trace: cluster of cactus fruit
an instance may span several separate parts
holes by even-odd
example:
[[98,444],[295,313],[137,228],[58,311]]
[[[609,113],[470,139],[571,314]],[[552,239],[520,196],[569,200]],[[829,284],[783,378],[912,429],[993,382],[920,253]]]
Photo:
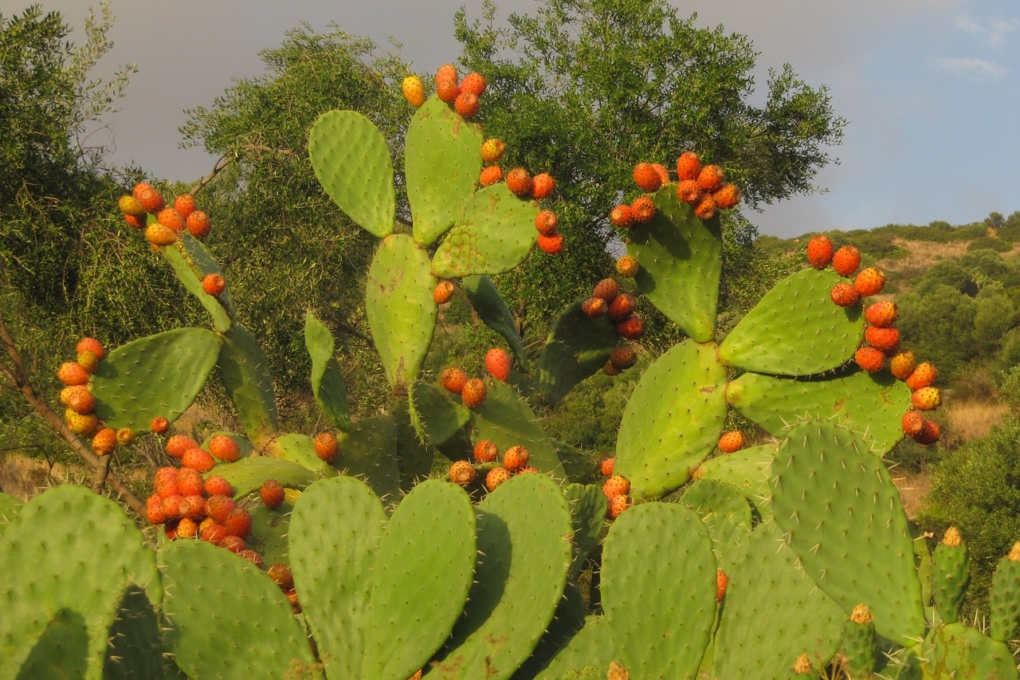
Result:
[[[193,231],[166,226],[151,187],[134,196],[163,242],[153,244],[209,313],[212,328],[182,328],[128,343],[109,352],[84,379],[97,420],[114,431],[167,433],[216,370],[245,433],[176,433],[165,441],[166,452],[184,465],[159,470],[148,520],[165,524],[155,550],[116,504],[80,487],[57,487],[23,506],[0,493],[0,676],[292,678],[543,678],[788,678],[793,677],[1018,678],[1007,644],[1020,617],[1020,544],[1000,564],[991,587],[992,623],[989,636],[958,622],[967,569],[966,549],[953,531],[932,554],[908,521],[882,458],[901,437],[912,388],[885,370],[863,370],[853,358],[868,339],[860,306],[829,303],[841,275],[815,263],[780,282],[722,338],[716,329],[723,240],[717,210],[735,204],[740,192],[721,184],[722,171],[681,154],[676,182],[662,166],[635,167],[635,181],[648,194],[614,210],[609,221],[626,229],[627,254],[616,266],[634,293],[622,293],[611,278],[595,287],[609,324],[586,301],[573,303],[558,317],[538,357],[528,354],[509,311],[489,277],[520,265],[539,239],[537,199],[516,194],[508,184],[480,182],[482,135],[459,98],[485,88],[443,67],[432,98],[417,79],[404,82],[404,93],[415,108],[405,143],[405,180],[413,222],[396,221],[392,163],[385,140],[370,120],[352,111],[329,111],[312,127],[308,149],[317,178],[347,216],[380,239],[365,285],[367,319],[394,397],[383,414],[351,421],[332,334],[310,311],[305,326],[314,399],[340,437],[281,433],[265,353],[238,321],[228,286],[211,294],[202,283],[220,269]],[[689,336],[646,367],[625,409],[614,456],[598,465],[546,433],[528,401],[554,404],[586,377],[633,366],[634,354],[612,322],[612,304],[632,308],[639,294]],[[479,318],[507,342],[486,357],[487,378],[472,378],[453,366],[435,381],[422,372],[438,317],[440,281],[462,287]],[[773,437],[749,447],[740,432],[724,432],[731,407]],[[441,457],[452,460],[448,479],[426,479]],[[488,494],[475,488],[483,470]]]

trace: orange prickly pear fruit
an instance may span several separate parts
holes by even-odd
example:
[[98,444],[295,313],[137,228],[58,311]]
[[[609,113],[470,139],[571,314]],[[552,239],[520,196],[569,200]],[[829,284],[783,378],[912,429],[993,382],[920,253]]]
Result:
[[455,80],[444,80],[437,83],[437,95],[439,99],[448,104],[454,103],[460,95],[460,88]]
[[455,288],[452,282],[444,280],[439,282],[433,292],[434,301],[438,304],[445,304],[452,298]]
[[153,433],[160,434],[166,432],[169,427],[169,421],[165,417],[159,416],[152,419],[150,424],[150,428]]
[[637,259],[629,255],[625,255],[618,259],[615,266],[617,274],[626,278],[634,278],[640,269]]
[[314,444],[314,448],[317,455],[320,459],[326,462],[330,462],[335,458],[339,451],[339,443],[334,435],[329,432],[321,432],[315,437]]
[[712,193],[713,200],[714,200],[718,209],[730,209],[736,206],[742,200],[742,194],[740,190],[736,185],[729,183],[724,183],[719,189]]
[[719,441],[718,446],[723,453],[732,453],[744,447],[744,439],[743,434],[739,431],[732,431],[723,434]]
[[807,247],[807,258],[812,267],[819,270],[824,269],[832,262],[833,256],[833,246],[830,239],[824,235],[817,235],[810,240]]
[[549,236],[554,234],[558,226],[558,219],[553,211],[547,210],[541,210],[535,218],[535,226],[541,235]]
[[695,214],[699,219],[708,220],[715,216],[717,205],[712,195],[707,193],[702,195],[694,207]]
[[913,436],[914,440],[923,445],[929,445],[934,444],[940,439],[940,429],[936,422],[925,419],[923,427],[920,433]]
[[492,138],[485,141],[481,148],[481,153],[483,160],[487,163],[494,163],[498,162],[505,152],[505,143],[501,140],[496,138]]
[[504,453],[503,460],[503,467],[512,472],[518,472],[527,467],[529,458],[529,453],[525,447],[517,445],[510,448]]
[[205,276],[202,281],[202,287],[205,292],[212,296],[219,296],[225,289],[225,280],[223,276],[219,274],[213,273]]
[[724,173],[718,165],[709,165],[702,168],[698,176],[697,181],[699,186],[703,191],[711,193],[716,191],[722,186],[724,179]]
[[855,305],[860,298],[860,294],[855,287],[848,283],[842,282],[837,284],[830,290],[830,297],[835,304],[842,307],[849,307]]
[[503,174],[502,170],[499,166],[491,165],[483,169],[479,178],[479,183],[483,186],[490,186],[503,180]]
[[717,569],[717,588],[716,599],[717,603],[721,602],[725,594],[728,584],[728,575],[721,569]]
[[859,348],[855,354],[855,361],[863,370],[874,373],[881,370],[884,366],[886,357],[881,351],[872,347],[866,346]]
[[608,307],[604,299],[593,297],[585,300],[582,304],[582,311],[591,318],[598,318],[603,316],[606,314]]
[[610,221],[616,226],[622,228],[628,228],[633,225],[634,221],[633,211],[629,205],[621,205],[614,207],[610,214]]
[[425,93],[423,84],[420,78],[416,75],[410,75],[405,78],[402,83],[402,92],[407,102],[416,108],[422,106],[425,100]]
[[609,303],[619,294],[619,285],[614,279],[606,278],[597,283],[593,291],[593,297],[601,299]]
[[931,386],[937,378],[937,372],[934,366],[926,361],[917,365],[906,380],[907,387],[913,390],[918,390],[925,387]]
[[702,197],[703,193],[695,180],[683,180],[678,184],[677,193],[678,200],[689,205],[694,205],[698,203]]
[[467,486],[474,482],[477,476],[477,472],[472,464],[467,461],[460,460],[453,463],[449,470],[449,478],[451,482],[463,486]]
[[631,340],[636,340],[641,338],[644,332],[643,321],[638,315],[633,315],[628,318],[615,324],[615,329],[620,336]]
[[537,200],[541,200],[551,195],[555,188],[555,181],[553,177],[547,173],[542,173],[537,175],[533,178],[532,197]]
[[169,207],[160,211],[157,216],[157,221],[164,226],[176,233],[180,233],[185,227],[185,219],[175,208]]
[[659,189],[662,183],[661,175],[655,169],[652,164],[641,162],[634,167],[633,174],[633,178],[638,187],[647,192],[653,192]]
[[603,485],[603,492],[608,498],[612,498],[616,496],[626,496],[630,491],[630,483],[625,477],[615,472]]
[[887,351],[895,349],[899,344],[899,334],[897,329],[893,328],[882,328],[873,326],[869,326],[865,332],[865,338],[867,343],[873,347],[880,350]]
[[507,186],[513,194],[523,197],[530,196],[533,186],[533,180],[530,174],[524,168],[515,168],[508,173],[506,177]]
[[511,478],[511,472],[502,467],[496,467],[489,471],[486,476],[485,483],[486,489],[491,492],[495,490],[498,486],[507,481]]
[[624,370],[633,366],[637,360],[637,355],[631,347],[625,346],[613,350],[610,355],[609,362],[616,370]]
[[477,97],[481,97],[486,88],[487,83],[484,77],[476,72],[472,72],[464,77],[460,84],[461,91],[465,93],[469,93]]
[[861,258],[860,254],[857,248],[851,245],[847,245],[838,249],[833,257],[832,264],[835,271],[842,276],[848,277],[855,273],[860,266]]
[[488,372],[496,379],[505,382],[509,377],[511,366],[511,360],[508,354],[502,348],[493,348],[488,351],[485,358],[485,365]]
[[458,114],[465,119],[471,119],[478,113],[480,106],[479,98],[476,95],[462,91],[456,98],[454,102],[454,107]]
[[869,267],[860,272],[856,277],[854,285],[863,297],[873,296],[881,292],[885,282],[885,275],[880,270]]
[[145,210],[137,199],[131,195],[123,195],[118,201],[118,207],[124,215],[136,218],[144,218],[146,214]]
[[643,196],[636,199],[630,206],[635,221],[640,222],[647,222],[653,218],[657,211],[654,203],[650,197]]
[[448,391],[452,393],[461,394],[465,386],[468,381],[468,377],[465,371],[457,367],[450,367],[441,372],[440,381],[443,387]]
[[110,428],[102,428],[94,436],[92,442],[92,448],[95,453],[100,456],[106,455],[113,451],[117,444],[117,439],[116,432]]
[[677,177],[680,182],[687,181],[696,181],[701,171],[699,156],[695,152],[687,151],[680,155],[677,162]]
[[613,475],[615,466],[615,457],[609,457],[602,460],[600,464],[600,470],[603,476],[607,478],[611,477]]
[[564,240],[562,234],[554,234],[550,235],[539,235],[537,241],[539,248],[548,254],[556,254],[562,251]]
[[456,84],[459,76],[457,70],[452,64],[446,64],[438,69],[435,77],[435,81],[438,87],[440,82],[447,81],[452,81]]
[[154,246],[166,246],[174,243],[177,239],[177,234],[172,230],[157,222],[154,222],[146,227],[145,234],[146,239]]
[[930,387],[923,387],[912,394],[912,402],[915,408],[922,411],[935,410],[941,403],[941,396],[938,388]]
[[913,437],[921,433],[924,427],[925,419],[918,411],[909,411],[902,417],[902,429],[905,434]]
[[57,375],[58,379],[67,386],[85,385],[89,379],[89,372],[79,364],[75,362],[67,362],[62,364],[58,370]]
[[887,301],[874,304],[868,307],[865,311],[865,318],[867,322],[873,326],[882,328],[891,326],[898,317],[898,309],[896,303]]
[[913,352],[907,351],[899,353],[890,360],[890,371],[898,380],[906,380],[916,368],[916,361]]
[[473,450],[474,459],[479,463],[494,462],[498,457],[498,448],[496,444],[490,440],[480,440],[475,446]]
[[671,179],[669,175],[669,171],[663,165],[656,163],[651,164],[652,167],[659,176],[662,187],[670,183]]
[[191,193],[185,193],[177,197],[174,203],[174,209],[185,219],[197,209],[197,202]]
[[475,378],[467,381],[464,386],[461,393],[463,406],[472,409],[482,404],[487,396],[487,391],[484,383],[481,379]]
[[192,236],[200,240],[204,239],[211,232],[211,221],[207,214],[200,210],[195,210],[186,218],[186,225],[189,232]]
[[85,337],[80,340],[76,346],[76,352],[81,353],[87,350],[93,353],[100,361],[104,359],[106,355],[105,349],[99,341],[93,338]]
[[607,516],[611,519],[616,519],[627,509],[633,505],[631,498],[627,495],[619,495],[610,498],[607,507]]

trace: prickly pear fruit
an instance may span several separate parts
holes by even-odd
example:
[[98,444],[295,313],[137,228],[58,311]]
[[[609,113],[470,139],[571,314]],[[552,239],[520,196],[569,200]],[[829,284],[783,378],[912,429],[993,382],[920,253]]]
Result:
[[717,569],[717,586],[716,601],[717,603],[721,602],[725,594],[728,584],[728,575],[721,569]]
[[633,504],[631,497],[625,494],[611,497],[608,499],[607,512],[607,516],[611,519],[616,519],[627,509]]
[[924,424],[920,433],[911,437],[918,443],[924,445],[931,445],[936,443],[940,437],[940,430],[938,425],[933,421],[925,419]]
[[57,374],[57,378],[63,383],[68,386],[74,386],[85,385],[89,379],[89,372],[79,364],[75,362],[65,362],[59,368]]
[[701,167],[698,154],[692,151],[685,151],[679,157],[677,163],[677,176],[679,181],[696,181],[701,171]]
[[165,202],[160,192],[150,185],[145,183],[141,183],[135,187],[133,194],[145,211],[152,214],[156,214],[165,208]]
[[162,498],[155,493],[146,500],[146,517],[151,524],[160,524],[166,521],[166,516],[162,509]]
[[248,511],[242,508],[235,508],[228,516],[224,524],[228,535],[242,538],[246,538],[250,533],[252,526],[252,519]]
[[724,179],[724,172],[718,165],[709,165],[702,168],[698,175],[697,181],[700,188],[706,192],[714,192],[722,186]]
[[832,262],[833,256],[833,246],[830,239],[822,233],[812,238],[809,242],[807,248],[807,258],[812,267],[819,270],[824,269]]
[[402,92],[407,102],[416,108],[422,106],[425,100],[425,93],[423,84],[420,78],[416,75],[409,75],[402,82]]
[[698,203],[701,198],[703,193],[698,185],[696,180],[684,180],[679,182],[677,189],[677,197],[680,202],[693,206]]
[[536,175],[533,179],[532,198],[536,200],[540,200],[549,197],[555,189],[555,181],[553,177],[547,173],[543,173]]
[[873,326],[883,328],[891,326],[896,320],[898,316],[898,310],[897,305],[893,302],[886,301],[884,302],[879,302],[869,306],[865,311],[865,318],[867,322]]
[[123,195],[118,201],[118,207],[124,215],[136,218],[141,218],[145,216],[146,212],[137,199],[130,195]]
[[[204,489],[204,481],[200,472],[190,468],[182,468],[178,470],[178,478],[177,482],[180,493],[185,496],[202,496]],[[204,513],[204,503],[202,509]]]
[[650,163],[642,162],[636,165],[633,170],[633,178],[638,187],[644,191],[649,193],[657,191],[662,184],[661,176]]
[[611,303],[615,297],[619,294],[619,285],[614,279],[606,278],[597,283],[593,290],[593,297],[602,299],[607,303]]
[[179,472],[177,468],[173,467],[165,467],[157,469],[153,479],[153,487],[156,494],[162,499],[170,496],[179,494],[179,487],[178,483],[179,477]]
[[718,207],[712,195],[708,194],[703,194],[698,200],[694,207],[694,213],[699,219],[708,220],[714,216]]
[[719,189],[712,193],[712,197],[718,209],[730,209],[739,204],[742,198],[742,194],[740,190],[736,185],[729,183],[724,183]]
[[890,371],[898,380],[906,380],[916,368],[916,360],[913,352],[908,350],[897,354],[890,360]]
[[485,167],[480,175],[479,182],[482,186],[490,186],[503,180],[503,173],[501,167],[494,165]]
[[449,478],[451,482],[464,486],[468,486],[476,480],[477,473],[473,465],[467,461],[460,460],[453,463],[449,470]]
[[112,452],[117,444],[116,432],[110,428],[102,428],[93,436],[92,443],[92,448],[95,453],[100,456],[105,456]]
[[502,467],[496,467],[489,471],[486,476],[485,482],[485,486],[488,491],[492,492],[501,484],[507,481],[511,478],[511,472]]
[[211,454],[216,458],[225,462],[234,462],[240,459],[241,453],[239,446],[233,438],[225,435],[215,435],[209,440],[208,449]]
[[620,336],[631,340],[635,340],[639,339],[643,336],[644,328],[643,321],[638,315],[633,315],[628,318],[615,324],[615,329]]
[[743,434],[739,431],[731,431],[723,434],[720,439],[718,445],[719,449],[724,453],[732,453],[741,449],[744,445],[744,439]]
[[438,304],[445,304],[451,299],[455,291],[455,288],[452,282],[444,280],[438,283],[433,292],[433,299]]
[[922,411],[935,410],[941,403],[941,396],[938,388],[930,387],[923,387],[912,394],[912,402],[915,408]]
[[145,238],[152,244],[156,246],[166,246],[175,242],[177,238],[176,233],[157,222],[155,222],[147,226],[145,233]]
[[461,394],[468,380],[468,376],[465,371],[457,367],[450,367],[441,372],[440,381],[443,387],[448,391],[452,393]]
[[95,410],[96,401],[94,397],[85,385],[72,385],[64,388],[61,392],[61,402],[78,414],[86,414],[91,413]]
[[600,471],[603,476],[607,478],[611,477],[613,475],[615,466],[615,457],[609,457],[602,460],[600,464]]
[[864,370],[873,373],[879,371],[883,368],[886,358],[883,352],[872,347],[865,346],[858,349],[855,355],[855,362]]
[[634,296],[626,293],[623,293],[615,296],[609,304],[608,313],[611,320],[615,322],[621,321],[633,313],[636,306],[636,300]]
[[479,463],[494,462],[498,457],[498,448],[496,444],[490,440],[480,440],[475,446],[473,450],[474,459]]
[[602,489],[604,493],[608,498],[612,498],[616,496],[626,496],[630,490],[630,482],[626,478],[619,474],[614,473],[604,484]]
[[459,75],[455,67],[451,64],[445,64],[438,69],[436,73],[435,80],[436,85],[438,86],[440,82],[452,80],[455,84],[458,81]]
[[921,433],[925,422],[924,418],[918,411],[909,411],[903,415],[901,423],[903,432],[909,436],[913,437]]
[[439,99],[448,104],[454,103],[460,94],[460,90],[459,86],[455,80],[445,80],[437,82],[436,93]]
[[182,466],[194,469],[204,473],[209,471],[215,466],[216,462],[214,458],[205,450],[198,448],[193,448],[185,452],[182,457]]
[[535,229],[541,234],[547,236],[554,234],[558,225],[558,219],[552,211],[548,210],[544,210],[539,212],[535,219]]
[[195,448],[199,448],[199,444],[195,440],[188,436],[184,435],[173,435],[167,442],[165,447],[166,453],[172,457],[180,459],[186,451]]
[[884,273],[872,266],[861,271],[855,279],[854,285],[863,297],[873,296],[879,294],[884,287],[885,279]]
[[205,516],[205,499],[199,495],[188,495],[182,494],[183,499],[180,504],[179,509],[181,516],[192,520],[201,521]]
[[233,496],[234,490],[231,484],[224,478],[218,475],[214,475],[205,480],[204,487],[205,493],[209,496],[223,495],[229,497]]
[[94,374],[98,370],[100,362],[99,357],[91,351],[86,349],[78,353],[76,359],[77,363],[90,374]]
[[656,213],[656,208],[652,199],[646,196],[641,196],[633,201],[630,207],[635,221],[641,223],[646,222],[652,219]]
[[632,209],[629,205],[618,205],[611,210],[610,217],[612,224],[620,228],[628,228],[632,226],[634,222],[634,217]]
[[496,138],[492,138],[485,141],[481,148],[481,153],[483,160],[487,163],[494,163],[500,160],[505,151],[505,143],[501,140]]
[[593,297],[585,300],[582,304],[582,310],[589,318],[598,318],[605,315],[608,310],[608,306],[604,299]]
[[461,91],[469,93],[479,97],[484,93],[487,85],[485,78],[477,72],[472,72],[464,77],[460,84]]
[[661,182],[661,186],[664,186],[670,183],[671,180],[669,175],[669,171],[663,165],[656,163],[651,164],[653,168],[659,176]]
[[330,432],[321,432],[315,437],[313,445],[317,456],[325,462],[329,463],[335,458],[339,450],[339,444],[335,436]]
[[858,302],[860,295],[856,288],[850,284],[843,282],[839,282],[830,290],[830,298],[835,304],[841,307],[849,307],[854,305]]
[[614,349],[611,353],[609,359],[610,364],[617,369],[624,370],[633,366],[637,360],[637,355],[631,347],[625,346]]
[[454,110],[465,119],[471,119],[478,113],[480,106],[479,98],[473,94],[462,90],[454,100]]
[[522,446],[518,445],[509,448],[504,454],[502,463],[504,468],[512,472],[518,472],[528,466],[529,452]]
[[218,296],[224,291],[226,283],[224,277],[219,274],[213,273],[205,276],[202,281],[202,289],[208,294],[214,296]]
[[484,402],[487,394],[486,388],[484,383],[481,379],[475,378],[466,382],[461,393],[463,405],[471,410]]
[[637,275],[637,274],[640,269],[637,259],[629,255],[625,255],[616,260],[616,270],[617,274],[626,278],[632,278]]
[[176,198],[173,206],[176,211],[186,220],[187,217],[197,209],[197,203],[193,195],[189,193],[185,193],[180,195]]
[[106,354],[105,348],[100,341],[90,337],[84,337],[76,344],[76,353],[82,353],[86,351],[92,352],[101,361],[105,358]]
[[231,512],[237,507],[235,502],[231,497],[224,495],[215,495],[208,498],[206,504],[206,511],[208,516],[214,521],[218,523],[223,524]]
[[160,211],[157,216],[157,222],[174,232],[179,234],[185,227],[185,219],[175,208],[169,207]]
[[612,376],[620,375],[621,369],[617,368],[611,361],[607,361],[603,367],[603,371],[605,375]]
[[868,326],[865,332],[865,339],[868,344],[880,350],[887,351],[895,349],[899,344],[899,332],[896,328]]
[[153,433],[160,434],[166,432],[169,427],[169,421],[165,417],[157,416],[150,422],[150,428]]
[[87,435],[95,432],[98,428],[99,422],[94,413],[79,414],[70,409],[65,411],[65,422],[69,430],[75,434],[82,435]]
[[284,591],[288,591],[294,587],[293,575],[291,570],[288,565],[282,563],[278,563],[271,566],[267,571],[267,575]]
[[508,173],[506,177],[507,188],[513,193],[518,196],[525,197],[530,196],[533,186],[533,180],[530,174],[524,168],[515,168]]
[[860,253],[857,248],[851,245],[845,245],[837,250],[833,257],[832,265],[835,271],[842,276],[849,277],[859,268],[861,259]]
[[551,235],[539,235],[537,239],[537,244],[542,251],[548,254],[556,254],[562,251],[564,240],[562,234],[553,234]]
[[511,360],[508,354],[502,348],[493,348],[488,351],[485,358],[485,365],[488,372],[496,379],[504,382],[509,378],[511,367]]
[[134,441],[135,435],[134,431],[129,428],[122,428],[116,431],[116,435],[118,442],[121,446],[128,446]]
[[202,240],[211,232],[211,221],[207,214],[200,210],[196,210],[188,216],[186,220],[186,225],[190,234],[197,239]]
[[937,372],[934,366],[926,361],[917,365],[906,380],[906,386],[912,390],[918,390],[925,387],[931,386],[937,378]]

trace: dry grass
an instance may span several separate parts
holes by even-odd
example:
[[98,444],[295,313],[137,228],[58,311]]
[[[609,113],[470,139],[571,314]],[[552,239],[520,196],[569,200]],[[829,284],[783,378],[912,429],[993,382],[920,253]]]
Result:
[[907,517],[913,519],[917,514],[922,505],[923,499],[930,489],[931,485],[928,473],[899,473],[895,470],[890,472],[894,483],[899,491],[900,495]]
[[953,434],[963,442],[968,442],[985,436],[993,426],[1001,424],[1003,414],[1009,410],[1005,405],[995,402],[969,401],[954,401],[946,404],[947,413]]
[[902,239],[894,239],[892,243],[898,247],[907,250],[909,254],[903,258],[882,260],[877,263],[878,267],[885,271],[894,271],[899,273],[907,279],[922,275],[931,265],[940,260],[947,259],[957,259],[967,252],[968,242],[959,242],[943,243],[923,241],[910,241]]
[[32,458],[19,454],[6,454],[0,461],[0,490],[23,501],[27,501],[47,488],[61,484],[67,481],[69,472],[65,466],[58,463],[51,465],[45,460],[37,458]]

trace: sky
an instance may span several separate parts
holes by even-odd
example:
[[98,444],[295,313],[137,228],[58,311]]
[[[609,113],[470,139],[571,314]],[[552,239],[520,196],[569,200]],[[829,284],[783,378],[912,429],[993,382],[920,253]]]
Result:
[[[755,77],[762,95],[769,70],[788,64],[811,86],[828,86],[835,112],[849,121],[842,145],[828,150],[839,161],[821,170],[816,178],[817,192],[793,197],[747,215],[763,234],[789,237],[815,231],[865,229],[888,224],[927,224],[938,219],[959,225],[979,221],[994,211],[1007,215],[1020,209],[1020,3],[1012,0],[718,0],[701,3],[671,0],[683,18],[697,13],[696,25],[747,35],[760,55]],[[416,70],[428,72],[456,59],[460,48],[453,35],[453,13],[464,4],[470,18],[480,18],[482,0],[112,0],[116,21],[109,35],[115,45],[97,66],[94,76],[109,77],[119,66],[134,62],[139,67],[117,112],[106,116],[91,140],[111,147],[113,163],[135,163],[157,177],[191,182],[210,171],[215,159],[200,149],[181,149],[179,128],[187,119],[185,109],[209,105],[237,79],[256,77],[264,73],[258,50],[279,46],[286,30],[304,22],[323,32],[333,21],[351,34],[369,37],[385,48],[391,37],[402,45],[398,54]],[[75,40],[90,6],[98,7],[98,0],[41,0],[45,10],[61,10],[69,24],[80,28],[70,37]],[[500,15],[533,12],[539,3],[534,0],[496,0]],[[30,3],[20,0],[0,0],[0,14],[19,13]]]

